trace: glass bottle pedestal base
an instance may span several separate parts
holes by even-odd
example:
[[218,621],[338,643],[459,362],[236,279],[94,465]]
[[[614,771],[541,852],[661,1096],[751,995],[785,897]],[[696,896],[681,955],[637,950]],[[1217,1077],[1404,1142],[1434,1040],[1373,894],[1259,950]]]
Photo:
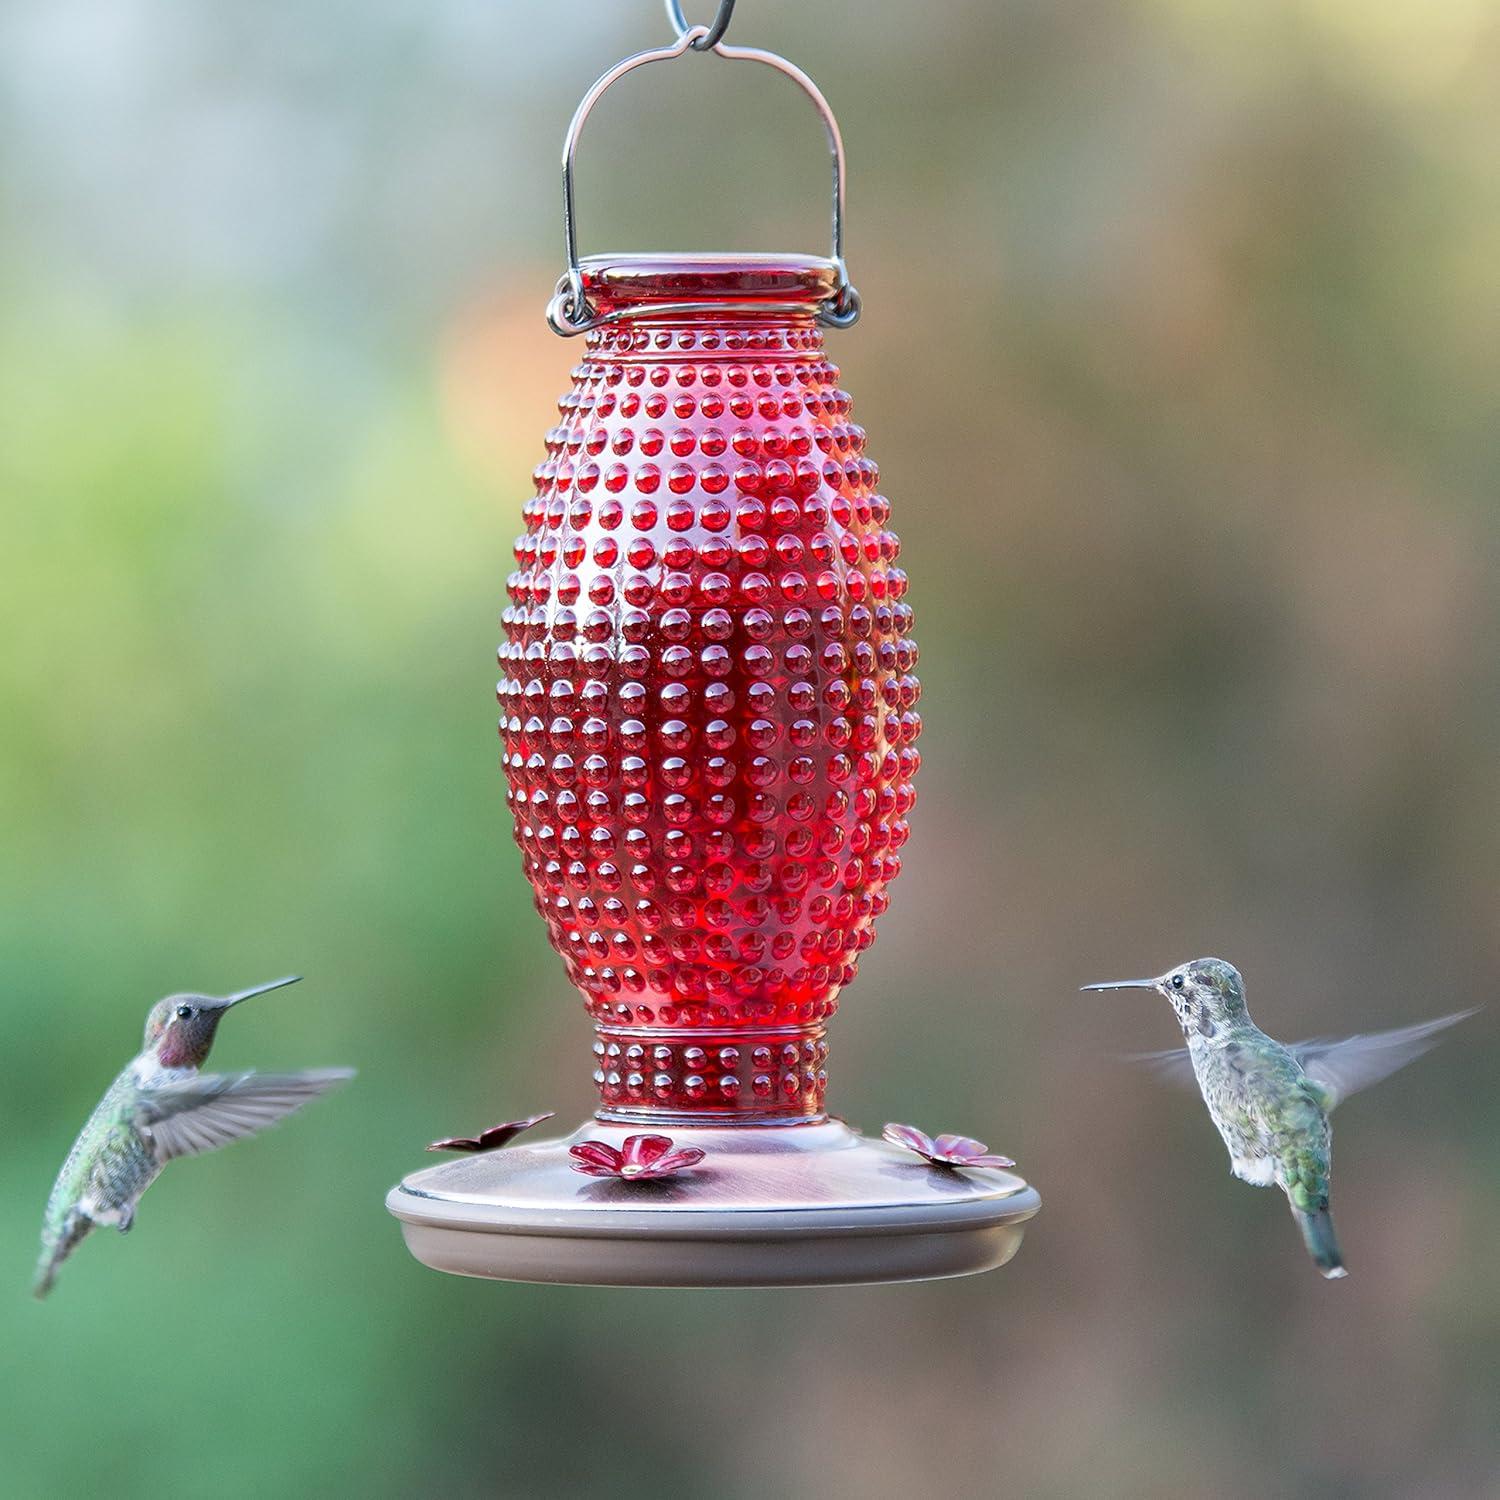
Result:
[[960,1276],[996,1268],[1011,1260],[1041,1202],[1032,1186],[1008,1171],[938,1168],[882,1141],[866,1138],[838,1119],[774,1126],[672,1126],[673,1147],[701,1146],[703,1162],[667,1180],[634,1182],[590,1177],[574,1171],[569,1146],[588,1139],[614,1146],[651,1128],[590,1120],[568,1137],[524,1143],[431,1167],[407,1176],[386,1198],[414,1257],[437,1270],[474,1277],[541,1283],[675,1287],[757,1287],[895,1282]]

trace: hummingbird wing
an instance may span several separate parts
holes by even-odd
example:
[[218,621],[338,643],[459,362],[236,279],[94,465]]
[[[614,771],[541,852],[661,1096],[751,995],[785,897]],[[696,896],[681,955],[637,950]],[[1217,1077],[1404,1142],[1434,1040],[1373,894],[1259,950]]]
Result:
[[[1443,1031],[1478,1012],[1477,1007],[1407,1027],[1341,1038],[1313,1038],[1286,1047],[1309,1078],[1325,1091],[1327,1110],[1355,1092],[1384,1079],[1436,1045]],[[1126,1055],[1127,1060],[1148,1067],[1163,1082],[1194,1091],[1198,1085],[1188,1049],[1180,1048]]]
[[1126,1054],[1125,1060],[1148,1068],[1164,1083],[1196,1092],[1198,1085],[1190,1054],[1186,1047],[1161,1051]]
[[1360,1034],[1341,1039],[1319,1038],[1291,1045],[1290,1050],[1309,1078],[1326,1090],[1328,1110],[1353,1093],[1382,1080],[1437,1045],[1443,1031],[1475,1014],[1477,1007],[1409,1026],[1374,1033]]
[[137,1110],[136,1123],[162,1164],[177,1157],[205,1153],[263,1129],[353,1076],[353,1069],[333,1068],[286,1074],[239,1073],[203,1075],[154,1089],[144,1096]]

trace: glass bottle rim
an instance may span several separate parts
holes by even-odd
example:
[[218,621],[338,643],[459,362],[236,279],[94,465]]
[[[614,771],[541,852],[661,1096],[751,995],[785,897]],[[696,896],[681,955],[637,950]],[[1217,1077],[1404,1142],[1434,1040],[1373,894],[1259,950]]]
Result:
[[601,315],[662,303],[713,302],[764,304],[768,310],[813,310],[836,294],[839,283],[838,265],[831,258],[791,253],[761,252],[644,252],[597,254],[579,262],[587,297]]

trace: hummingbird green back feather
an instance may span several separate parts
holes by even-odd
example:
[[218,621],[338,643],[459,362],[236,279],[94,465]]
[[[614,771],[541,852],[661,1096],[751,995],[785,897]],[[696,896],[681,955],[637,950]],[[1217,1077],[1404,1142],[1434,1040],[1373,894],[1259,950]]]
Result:
[[1090,985],[1086,989],[1142,988],[1156,990],[1171,1002],[1187,1043],[1186,1049],[1147,1058],[1168,1076],[1193,1079],[1228,1150],[1234,1176],[1256,1186],[1279,1186],[1285,1194],[1312,1258],[1326,1278],[1347,1275],[1329,1212],[1331,1169],[1331,1109],[1350,1092],[1392,1072],[1435,1043],[1436,1034],[1472,1011],[1392,1032],[1334,1042],[1322,1040],[1289,1048],[1263,1033],[1249,1017],[1243,979],[1235,967],[1214,957],[1185,963],[1157,978]]
[[171,1158],[214,1148],[259,1130],[353,1075],[350,1069],[326,1069],[286,1075],[203,1075],[198,1070],[209,1054],[222,1014],[246,998],[295,982],[287,978],[224,998],[192,994],[170,996],[153,1006],[147,1017],[142,1051],[118,1075],[85,1123],[56,1179],[44,1215],[34,1293],[42,1298],[51,1290],[61,1264],[97,1225],[112,1225],[125,1233],[132,1225],[137,1201]]
[[54,1184],[44,1216],[41,1253],[34,1289],[39,1298],[51,1290],[59,1266],[97,1223],[113,1223],[123,1231],[129,1230],[134,1203],[160,1170],[147,1142],[133,1125],[139,1088],[131,1067],[117,1077],[94,1110],[73,1145]]

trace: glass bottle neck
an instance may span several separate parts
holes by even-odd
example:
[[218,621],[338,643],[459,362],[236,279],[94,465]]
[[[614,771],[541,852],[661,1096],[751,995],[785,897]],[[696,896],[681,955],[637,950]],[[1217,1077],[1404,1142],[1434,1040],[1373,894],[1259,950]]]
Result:
[[597,1115],[601,1120],[662,1126],[702,1123],[780,1124],[822,1120],[828,1048],[823,1023],[802,1026],[668,1031],[660,1028],[596,1027],[594,1078],[601,1100]]

